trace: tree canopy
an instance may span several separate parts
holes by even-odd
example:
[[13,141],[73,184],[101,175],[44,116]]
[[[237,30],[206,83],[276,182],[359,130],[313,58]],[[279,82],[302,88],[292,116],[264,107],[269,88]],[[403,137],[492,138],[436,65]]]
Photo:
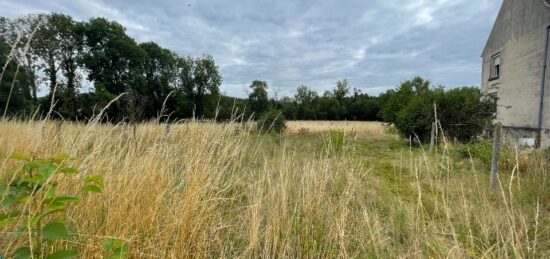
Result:
[[[39,107],[39,113],[43,114],[50,110],[50,104],[55,104],[53,116],[65,119],[87,120],[117,96],[122,95],[121,99],[109,108],[107,115],[109,121],[135,121],[148,120],[159,116],[164,104],[173,112],[173,119],[188,117],[193,114],[199,117],[214,116],[216,105],[219,101],[219,88],[222,78],[212,56],[206,54],[196,58],[181,56],[152,42],[138,43],[131,37],[127,35],[124,27],[118,23],[104,18],[93,18],[87,21],[78,22],[66,15],[53,13],[49,14],[32,14],[12,20],[0,18],[0,51],[2,64],[6,63],[5,76],[0,83],[0,100],[12,99],[6,113],[10,116],[33,113]],[[17,79],[12,90],[11,82],[17,73]],[[38,92],[47,93],[39,96]]]
[[438,118],[450,135],[462,141],[467,141],[480,132],[490,120],[494,110],[494,103],[485,100],[478,88],[468,87],[446,90],[420,77],[404,81],[395,88],[376,96],[370,96],[357,88],[353,88],[346,79],[336,81],[333,89],[320,94],[305,85],[298,86],[295,95],[279,98],[279,87],[275,92],[275,98],[269,98],[269,87],[267,81],[255,80],[250,84],[248,99],[233,98],[220,94],[220,87],[223,80],[213,56],[206,54],[196,57],[182,56],[153,42],[139,43],[127,34],[125,28],[117,22],[101,18],[93,18],[86,21],[76,21],[67,15],[52,13],[48,14],[31,14],[12,20],[0,17],[0,64],[4,64],[0,76],[0,114],[10,116],[25,116],[49,114],[53,117],[72,120],[88,120],[110,103],[104,121],[117,122],[133,122],[157,119],[174,120],[193,117],[226,120],[242,114],[242,118],[259,118],[266,113],[275,114],[281,113],[290,120],[379,120],[394,124],[403,136],[417,135],[423,141],[435,118],[434,104],[438,110]]

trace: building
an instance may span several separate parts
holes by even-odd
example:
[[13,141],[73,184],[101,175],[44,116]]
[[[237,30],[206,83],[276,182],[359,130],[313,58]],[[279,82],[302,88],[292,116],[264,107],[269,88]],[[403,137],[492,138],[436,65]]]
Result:
[[550,72],[547,67],[549,65],[548,56],[550,25],[550,0],[504,0],[491,33],[482,54],[482,90],[497,100],[497,120],[502,123],[505,134],[511,137],[520,139],[525,143],[539,144],[543,147],[550,147]]

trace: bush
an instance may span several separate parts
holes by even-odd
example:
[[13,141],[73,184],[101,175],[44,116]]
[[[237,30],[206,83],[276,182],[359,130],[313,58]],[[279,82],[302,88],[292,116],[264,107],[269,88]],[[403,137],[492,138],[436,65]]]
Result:
[[463,143],[470,142],[475,138],[481,134],[483,130],[491,125],[496,111],[496,107],[493,100],[484,97],[478,88],[468,87],[450,89],[440,96],[437,101],[438,117],[444,130],[446,135],[452,139],[455,139]]
[[430,137],[432,124],[435,120],[434,115],[434,110],[433,105],[435,97],[435,93],[431,93],[421,96],[417,96],[413,97],[399,113],[396,121],[394,124],[396,128],[403,137],[413,136],[413,140],[416,136],[422,142],[430,141]]
[[394,124],[399,132],[403,137],[417,136],[421,142],[426,142],[430,140],[431,128],[432,124],[435,120],[434,103],[437,107],[437,116],[446,137],[464,143],[470,142],[482,133],[483,129],[487,127],[491,124],[494,117],[495,109],[494,102],[488,98],[484,98],[479,89],[471,87],[464,87],[446,91],[442,88],[437,88],[423,91],[409,99],[405,105],[398,113],[397,118]]
[[278,110],[270,110],[262,115],[257,122],[257,125],[258,131],[262,132],[275,133],[282,133],[286,128],[286,119],[282,113]]
[[[455,152],[462,158],[467,159],[471,158],[479,160],[487,168],[491,168],[493,147],[493,142],[490,140],[478,140],[480,141],[475,141],[468,144],[462,144],[458,145]],[[511,171],[516,165],[516,163],[520,163],[521,168],[525,168],[516,158],[516,151],[514,146],[510,143],[502,143],[500,151],[500,166],[501,170]],[[522,157],[518,157],[519,160]]]
[[[44,257],[51,258],[73,258],[79,255],[78,251],[73,249],[65,249],[68,247],[54,246],[60,241],[67,241],[72,237],[66,226],[64,217],[69,206],[79,202],[80,198],[74,195],[64,195],[57,192],[59,175],[69,176],[78,174],[79,170],[66,164],[73,159],[67,156],[62,156],[46,159],[31,158],[21,154],[13,154],[9,155],[0,155],[0,157],[16,160],[23,162],[22,166],[11,171],[4,177],[0,178],[0,196],[4,213],[0,213],[0,229],[7,226],[18,230],[18,235],[31,237],[15,250],[13,257],[18,258]],[[104,185],[102,176],[89,176],[84,179],[84,186],[80,189],[84,192],[102,193]]]
[[457,145],[456,151],[461,158],[467,159],[471,158],[478,159],[487,167],[491,166],[492,155],[493,143],[489,140],[482,140],[468,144],[462,145]]

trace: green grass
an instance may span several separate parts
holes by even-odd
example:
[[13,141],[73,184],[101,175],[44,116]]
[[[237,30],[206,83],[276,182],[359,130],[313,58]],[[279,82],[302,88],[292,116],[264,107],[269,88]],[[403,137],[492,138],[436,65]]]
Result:
[[[394,256],[403,254],[399,247],[408,247],[420,230],[411,225],[417,220],[437,229],[446,229],[444,240],[455,242],[464,247],[468,256],[480,257],[500,255],[515,256],[521,255],[526,256],[531,253],[518,252],[518,247],[504,247],[502,252],[493,254],[491,251],[502,242],[502,234],[489,231],[488,222],[480,219],[484,210],[481,206],[491,206],[497,214],[491,216],[499,216],[496,211],[503,211],[503,217],[509,217],[508,222],[519,227],[525,227],[525,238],[534,243],[534,225],[538,224],[536,243],[538,247],[537,256],[549,254],[550,223],[549,219],[550,190],[539,181],[548,179],[548,172],[522,171],[521,179],[513,178],[511,170],[516,161],[505,161],[500,176],[504,190],[490,190],[489,185],[490,153],[491,149],[486,142],[452,145],[443,154],[443,145],[435,155],[426,154],[427,150],[415,145],[410,145],[408,141],[392,137],[372,137],[362,135],[358,137],[346,136],[341,153],[335,156],[346,157],[352,163],[360,163],[364,176],[361,185],[362,199],[357,201],[374,212],[391,226],[386,233],[395,249],[368,247],[356,250],[358,257]],[[297,156],[311,157],[312,152],[318,154],[327,137],[325,134],[279,136],[268,145],[272,151],[269,155],[275,155],[283,152],[277,148],[283,146]],[[446,253],[450,247],[442,241],[428,238],[421,245],[424,255],[438,257]],[[344,192],[346,179],[341,182],[333,182],[328,189],[332,197]],[[515,159],[512,148],[503,149],[504,159]],[[412,208],[419,211],[415,217],[410,216]],[[532,218],[539,204],[538,219]],[[464,214],[462,205],[471,210]],[[539,160],[532,163],[548,163]]]

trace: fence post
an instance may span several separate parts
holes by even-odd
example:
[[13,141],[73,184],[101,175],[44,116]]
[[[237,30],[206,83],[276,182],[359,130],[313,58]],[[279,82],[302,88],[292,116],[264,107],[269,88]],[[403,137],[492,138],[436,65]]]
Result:
[[499,122],[495,125],[494,134],[493,147],[491,173],[491,178],[490,183],[492,188],[496,188],[498,183],[498,176],[500,161],[500,149],[502,138],[502,126]]
[[435,134],[436,126],[435,122],[432,123],[431,132],[430,145],[429,154],[431,155],[433,152],[435,144]]

